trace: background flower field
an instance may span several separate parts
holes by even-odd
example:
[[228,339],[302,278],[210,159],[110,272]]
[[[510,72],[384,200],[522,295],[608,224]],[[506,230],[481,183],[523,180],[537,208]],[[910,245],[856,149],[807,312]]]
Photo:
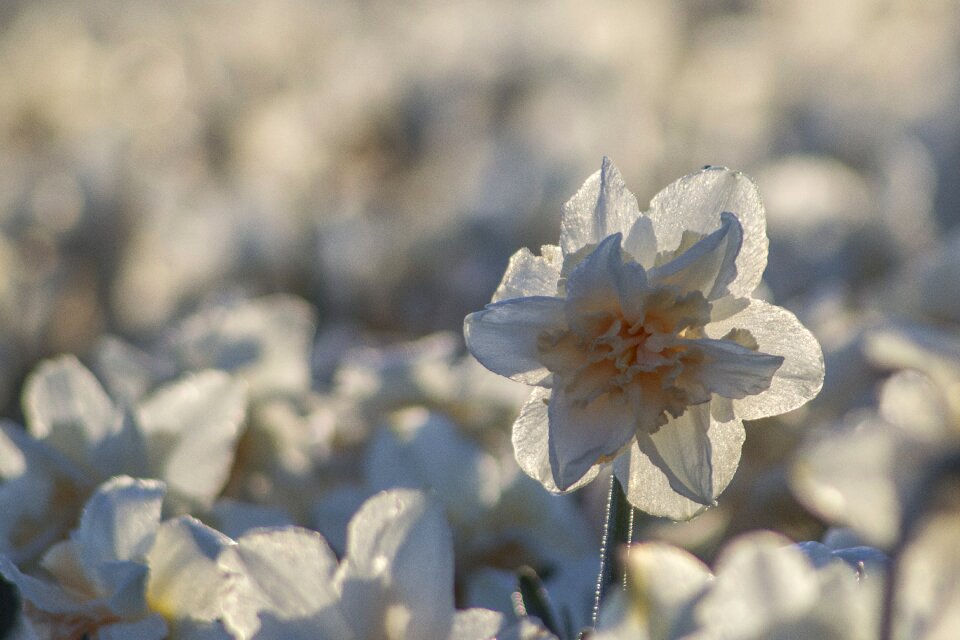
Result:
[[[487,620],[452,612],[483,607],[513,620],[517,571],[530,566],[543,581],[557,618],[547,626],[563,637],[590,623],[606,488],[606,477],[569,496],[552,496],[517,467],[509,433],[529,390],[484,370],[463,348],[463,318],[488,303],[513,252],[558,242],[562,205],[609,155],[642,209],[663,186],[706,165],[730,166],[754,178],[765,205],[770,258],[758,296],[793,311],[822,344],[827,373],[820,396],[791,414],[749,422],[740,467],[715,507],[684,524],[637,514],[635,538],[651,544],[631,564],[634,576],[665,561],[699,585],[709,566],[717,585],[669,625],[649,637],[680,637],[685,625],[735,600],[731,593],[762,575],[750,567],[791,542],[822,541],[769,564],[811,588],[807,595],[784,594],[753,628],[722,627],[723,637],[770,637],[777,620],[841,615],[809,593],[830,594],[850,612],[865,607],[863,634],[879,628],[883,587],[873,584],[865,606],[837,576],[820,573],[844,547],[877,549],[842,558],[870,576],[903,557],[895,578],[918,587],[899,603],[899,637],[952,637],[960,592],[922,567],[960,565],[951,537],[958,505],[960,320],[960,9],[955,2],[821,1],[380,2],[382,1],[7,2],[0,6],[0,401],[5,422],[0,443],[0,550],[23,572],[39,575],[42,555],[76,529],[88,500],[132,500],[147,514],[163,499],[163,537],[210,529],[210,547],[238,549],[222,565],[238,576],[274,543],[256,527],[295,525],[329,575],[367,575],[348,533],[352,521],[383,490],[426,489],[431,503],[403,496],[397,512],[452,551],[434,570],[455,599],[439,603],[438,624],[461,630],[486,628]],[[263,633],[295,613],[273,604],[261,621],[235,617],[231,628]],[[399,594],[382,588],[415,610],[433,591]],[[252,611],[266,586],[235,587]],[[148,562],[135,544],[111,561]],[[83,574],[100,596],[105,584],[93,564]],[[317,625],[335,637],[344,622],[332,614]],[[164,486],[114,479],[115,475],[159,479]],[[515,628],[518,638],[543,631]]]

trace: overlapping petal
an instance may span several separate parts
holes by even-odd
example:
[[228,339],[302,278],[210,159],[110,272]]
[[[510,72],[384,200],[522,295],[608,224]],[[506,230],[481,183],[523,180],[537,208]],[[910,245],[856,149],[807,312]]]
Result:
[[119,560],[142,560],[151,545],[160,520],[161,506],[165,491],[164,483],[156,480],[140,480],[122,476],[113,479],[102,485],[87,503],[80,520],[80,525],[72,537],[82,563],[88,566]]
[[721,225],[721,212],[730,212],[736,216],[743,230],[742,245],[735,261],[737,276],[729,285],[730,293],[735,296],[750,296],[760,282],[767,260],[768,244],[765,213],[757,187],[749,178],[738,172],[720,167],[709,167],[701,171],[681,178],[661,191],[652,199],[647,213],[652,223],[659,251],[672,251],[678,246],[685,231],[707,235]]
[[354,516],[349,525],[346,557],[339,568],[336,580],[341,592],[342,610],[357,638],[373,637],[386,630],[389,637],[430,638],[446,638],[453,622],[453,551],[451,533],[440,509],[421,492],[407,489],[397,489],[378,494],[366,502]]
[[30,375],[25,384],[23,399],[24,411],[31,429],[35,437],[47,440],[51,445],[82,467],[94,469],[99,461],[96,452],[110,437],[121,429],[122,417],[92,373],[73,356],[63,356],[44,362]]
[[920,474],[928,462],[926,452],[908,433],[881,420],[871,419],[837,428],[826,436],[807,443],[801,451],[791,473],[791,482],[798,499],[810,509],[829,521],[853,528],[870,543],[887,548],[898,539],[904,501],[916,488]]
[[[82,570],[84,578],[101,594],[109,598],[111,609],[122,615],[133,616],[145,610],[144,588],[147,569],[143,561],[151,545],[160,522],[161,505],[165,492],[164,483],[154,480],[137,480],[127,477],[117,477],[102,485],[88,502],[82,514],[79,527],[72,535],[69,551]],[[50,569],[51,558],[49,552],[43,563]]]
[[549,459],[555,485],[561,490],[566,490],[579,481],[597,464],[608,462],[629,443],[636,431],[637,420],[633,403],[623,395],[603,394],[585,405],[581,403],[578,396],[572,396],[563,389],[554,389],[548,408],[549,433],[548,438]]
[[[642,450],[637,442],[630,446],[629,455],[622,456],[614,462],[614,470],[621,483],[631,504],[649,514],[677,520],[687,520],[705,510],[726,487],[732,479],[738,465],[745,434],[741,420],[734,416],[728,400],[717,398],[710,403],[710,424],[704,431],[702,415],[697,423],[686,418],[687,433],[692,437],[683,443],[674,438],[662,438],[663,452],[652,439],[646,449],[654,453],[656,460]],[[706,467],[702,470],[691,467],[698,462]],[[668,422],[661,430],[669,430],[672,422]]]
[[797,408],[816,396],[823,384],[824,370],[823,355],[818,341],[800,322],[792,313],[780,307],[753,299],[745,309],[725,319],[710,323],[706,328],[708,337],[720,339],[734,329],[746,330],[756,342],[758,352],[783,358],[783,363],[775,372],[768,389],[735,401],[734,408],[743,419],[750,420],[781,414]]
[[589,468],[580,478],[564,490],[560,489],[554,479],[550,456],[548,407],[551,391],[537,386],[521,409],[520,414],[514,424],[512,432],[512,441],[517,462],[523,471],[538,481],[549,491],[556,493],[575,490],[594,480],[600,472],[600,463]]
[[638,231],[630,232],[641,217],[636,198],[627,189],[620,173],[608,158],[603,158],[601,170],[589,177],[573,197],[564,205],[561,225],[560,246],[565,254],[574,254],[586,247],[598,244],[607,237],[618,233],[629,239],[637,239],[631,245],[633,258],[642,264],[651,264],[657,247],[651,241],[651,234]]
[[[319,533],[295,527],[252,530],[237,540],[237,545],[226,550],[219,561],[222,566],[243,576],[246,581],[238,585],[238,606],[229,610],[230,627],[245,637],[270,638],[291,637],[292,631],[302,625],[312,633],[308,637],[350,638],[351,631],[338,606],[339,595],[333,581],[337,566],[337,558]],[[265,630],[260,618],[271,619]],[[283,630],[281,634],[272,634],[271,629]]]
[[526,248],[520,249],[511,257],[501,282],[492,297],[492,302],[513,298],[537,296],[553,296],[557,294],[557,286],[561,273],[563,258],[560,248],[552,245],[546,245],[541,248],[541,256],[535,256]]
[[682,291],[700,291],[711,301],[729,294],[729,287],[737,277],[736,259],[740,252],[743,240],[743,231],[736,216],[728,212],[722,212],[720,216],[721,224],[720,228],[706,236],[684,251],[674,259],[650,270],[649,277],[652,283],[678,286]]
[[163,522],[158,529],[154,543],[146,557],[149,572],[146,595],[151,610],[160,613],[175,628],[202,629],[207,628],[222,616],[224,599],[234,580],[232,573],[218,563],[222,551],[235,543],[227,537],[187,515]]
[[220,371],[210,370],[187,376],[158,390],[137,407],[137,418],[148,444],[149,462],[151,474],[166,481],[171,491],[204,506],[209,506],[223,487],[233,461],[237,441],[246,417],[247,394],[244,383]]
[[772,380],[784,362],[783,357],[753,350],[729,340],[701,339],[683,342],[696,355],[696,359],[686,366],[680,376],[679,383],[692,386],[705,393],[713,393],[729,399],[741,399],[762,393],[770,387]]
[[565,326],[565,304],[562,298],[536,296],[532,297],[511,299],[487,305],[484,309],[466,316],[464,327],[464,332],[468,347],[478,360],[492,371],[526,384],[542,384],[551,374],[541,362],[538,341],[542,333]]
[[620,245],[621,235],[616,234],[606,238],[581,262],[571,271],[566,284],[566,312],[568,325],[577,332],[584,333],[591,331],[590,323],[596,319],[599,314],[607,314],[620,308],[620,292],[617,286],[623,263],[623,258]]

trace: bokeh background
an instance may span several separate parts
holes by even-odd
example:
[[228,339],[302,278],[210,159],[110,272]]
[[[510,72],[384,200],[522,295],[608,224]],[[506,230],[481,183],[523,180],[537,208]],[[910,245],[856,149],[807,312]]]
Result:
[[823,341],[828,367],[826,390],[812,407],[782,421],[786,428],[749,430],[744,464],[723,513],[739,527],[773,526],[799,537],[817,537],[819,523],[790,502],[783,462],[801,431],[870,402],[874,382],[857,346],[862,327],[887,314],[916,315],[935,322],[960,320],[960,242],[952,231],[960,217],[960,6],[952,0],[793,0],[780,2],[661,0],[399,2],[382,0],[43,1],[5,0],[0,5],[0,393],[2,415],[21,419],[19,396],[24,377],[40,359],[68,351],[84,356],[105,332],[150,346],[178,317],[216,301],[282,291],[298,294],[317,307],[321,337],[314,360],[317,385],[335,369],[337,356],[354,344],[416,338],[438,330],[460,331],[463,316],[486,303],[513,251],[557,241],[561,205],[610,155],[643,206],[665,184],[706,164],[732,166],[756,178],[767,207],[771,248],[764,295],[795,311]]

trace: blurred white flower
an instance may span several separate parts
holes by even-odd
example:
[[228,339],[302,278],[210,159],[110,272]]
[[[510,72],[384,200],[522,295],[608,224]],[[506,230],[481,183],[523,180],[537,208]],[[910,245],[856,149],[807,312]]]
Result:
[[137,480],[122,475],[102,484],[86,505],[78,527],[69,538],[48,549],[40,564],[46,577],[25,574],[6,556],[0,556],[0,573],[16,586],[24,603],[24,626],[40,638],[85,637],[107,640],[136,637],[142,639],[224,637],[216,622],[231,576],[214,563],[227,539],[188,517],[160,523],[161,504],[165,493],[164,483],[154,480]]
[[789,312],[751,297],[767,261],[764,211],[754,184],[742,174],[712,167],[678,180],[657,195],[644,215],[614,166],[605,158],[601,171],[590,177],[564,208],[560,246],[544,246],[540,257],[524,249],[514,255],[491,304],[465,319],[465,334],[469,350],[490,370],[535,387],[513,427],[514,450],[521,467],[552,491],[569,491],[588,483],[611,460],[633,506],[656,515],[686,520],[711,505],[735,473],[744,436],[741,420],[766,417],[792,410],[815,396],[823,381],[823,359],[817,340]]
[[936,640],[960,637],[960,582],[956,579],[960,571],[960,546],[956,543],[960,537],[960,518],[956,503],[956,476],[953,477],[953,504],[943,510],[929,514],[919,523],[912,538],[897,562],[891,630],[891,637],[899,639],[913,639]]
[[322,535],[294,527],[255,530],[239,538],[237,546],[224,554],[220,564],[243,577],[239,592],[239,606],[227,613],[227,625],[243,638],[278,639],[326,637],[391,640],[395,639],[426,640],[444,638],[463,640],[492,638],[503,625],[503,615],[482,609],[454,611],[452,535],[440,509],[419,490],[395,489],[378,494],[366,501],[350,522],[345,556],[339,564]]
[[512,459],[495,457],[458,432],[457,425],[440,414],[413,407],[392,415],[388,428],[381,429],[370,445],[365,465],[368,485],[377,490],[398,486],[430,490],[446,510],[447,516],[453,525],[465,529],[458,538],[480,546],[495,546],[497,539],[509,538],[527,545],[545,559],[595,555],[596,542],[574,502],[552,498],[540,485],[520,473]]
[[316,329],[315,311],[309,303],[294,295],[276,294],[252,299],[240,299],[210,306],[190,316],[168,333],[163,354],[172,355],[179,371],[193,371],[211,368],[229,372],[247,383],[252,399],[258,400],[268,396],[300,394],[309,390],[311,385],[310,353]]
[[918,326],[877,328],[866,335],[865,346],[868,357],[875,363],[887,368],[900,369],[885,381],[880,390],[879,409],[876,413],[857,414],[848,421],[809,440],[802,449],[791,471],[792,486],[798,498],[810,509],[829,522],[850,527],[870,543],[888,549],[901,539],[904,520],[928,494],[944,464],[960,453],[960,401],[956,392],[960,385],[960,339],[955,333]]
[[[139,481],[122,476],[103,485],[88,502],[78,527],[69,539],[49,548],[40,564],[52,580],[44,579],[22,573],[8,556],[0,556],[0,572],[17,587],[24,602],[25,623],[43,637],[80,637],[86,634],[92,637],[115,637],[112,630],[120,626],[146,639],[167,637],[167,627],[162,617],[150,614],[145,601],[147,570],[145,557],[159,525],[164,486],[159,481]],[[135,628],[128,627],[136,621]]]
[[[755,640],[776,638],[867,639],[876,637],[881,580],[861,580],[857,570],[842,558],[812,563],[802,548],[771,532],[757,532],[736,538],[719,554],[714,575],[700,560],[681,549],[659,542],[632,545],[627,555],[628,591],[604,605],[598,625],[597,640],[666,640],[678,638],[722,638],[730,640]],[[872,558],[876,550],[866,549],[862,557]]]
[[7,515],[0,524],[0,551],[10,554],[16,563],[31,562],[72,527],[83,503],[101,482],[120,474],[161,479],[168,485],[170,505],[177,509],[208,508],[223,488],[234,459],[236,444],[246,417],[246,393],[243,383],[223,372],[210,370],[186,375],[144,397],[136,406],[124,408],[114,404],[92,373],[72,356],[63,356],[40,364],[26,381],[22,400],[30,433],[10,423],[3,424],[5,450],[10,459],[0,471],[0,506]]
[[438,409],[451,416],[464,428],[478,430],[501,424],[508,426],[526,398],[523,388],[502,377],[490,375],[473,357],[462,355],[462,338],[453,333],[438,332],[413,341],[382,348],[358,347],[348,350],[337,368],[334,380],[336,395],[356,405],[368,421],[376,422],[384,412],[412,405]]
[[[457,583],[469,592],[464,601],[471,606],[491,608],[512,615],[511,594],[516,588],[516,575],[509,571],[494,571],[491,567],[515,568],[527,564],[552,576],[548,583],[555,605],[577,625],[589,619],[599,543],[576,502],[551,495],[518,469],[512,455],[493,456],[459,431],[458,425],[439,412],[432,412],[422,407],[410,407],[386,416],[367,447],[362,466],[362,483],[344,484],[322,496],[316,505],[314,524],[337,554],[345,553],[348,522],[364,501],[376,491],[399,487],[428,490],[433,502],[442,507],[454,536]],[[497,576],[489,581],[491,572]]]

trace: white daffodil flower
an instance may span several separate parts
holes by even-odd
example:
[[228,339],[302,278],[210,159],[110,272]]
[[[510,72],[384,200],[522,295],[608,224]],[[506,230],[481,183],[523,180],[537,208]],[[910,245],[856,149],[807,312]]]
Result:
[[69,531],[86,500],[100,484],[115,475],[126,474],[163,480],[169,488],[168,503],[177,509],[208,509],[225,485],[246,416],[247,395],[244,383],[221,371],[209,370],[187,375],[154,391],[133,407],[121,407],[113,402],[93,374],[71,355],[42,362],[27,379],[22,399],[30,433],[10,423],[1,423],[4,446],[19,450],[20,465],[15,455],[0,471],[0,507],[7,516],[0,525],[0,549],[21,566],[30,563]]
[[[671,640],[681,638],[723,638],[733,640],[755,640],[775,638],[816,638],[840,640],[865,640],[876,637],[879,620],[877,613],[883,580],[861,580],[862,557],[871,563],[881,553],[869,548],[831,551],[820,545],[815,549],[791,544],[789,540],[777,534],[762,531],[740,536],[723,549],[716,563],[715,573],[691,554],[659,541],[632,545],[626,555],[628,589],[605,604],[598,622],[597,640]],[[810,560],[811,550],[818,559]]]
[[188,317],[166,335],[165,354],[171,356],[180,371],[195,371],[211,368],[226,371],[246,382],[252,401],[271,396],[300,394],[309,390],[311,381],[310,354],[316,326],[315,311],[307,301],[292,295],[277,294],[247,300],[240,299],[208,307]]
[[235,607],[226,610],[225,623],[237,637],[261,640],[330,638],[382,640],[404,639],[417,640],[481,640],[492,637],[505,625],[502,614],[482,609],[455,610],[453,596],[453,540],[442,511],[419,490],[396,489],[379,493],[365,502],[349,524],[347,550],[340,564],[322,536],[313,531],[292,527],[254,530],[239,538],[236,545],[222,555],[220,565],[239,577]]
[[789,311],[750,297],[760,281],[767,257],[764,211],[755,185],[743,175],[723,168],[708,168],[680,179],[659,193],[643,214],[611,161],[607,160],[564,207],[560,246],[544,246],[539,257],[524,249],[514,255],[490,305],[464,319],[468,349],[487,369],[535,387],[512,428],[515,453],[521,467],[553,492],[575,490],[593,479],[610,461],[633,506],[656,515],[686,520],[712,505],[736,471],[744,435],[742,420],[766,417],[795,409],[813,397],[823,384],[823,358],[818,342]]
[[145,586],[148,573],[145,556],[153,541],[160,518],[161,504],[165,490],[162,482],[118,477],[103,485],[88,502],[79,525],[69,539],[50,547],[40,564],[51,579],[25,574],[6,556],[0,556],[0,573],[17,587],[24,602],[24,623],[41,637],[116,637],[121,630],[136,632],[138,637],[162,639],[169,632],[163,618],[148,609],[145,598]]
[[25,574],[7,555],[0,556],[0,573],[16,586],[24,603],[23,630],[40,638],[88,638],[99,640],[143,639],[213,640],[234,638],[220,622],[230,605],[236,575],[218,563],[222,552],[236,543],[187,515],[161,523],[161,505],[167,489],[163,482],[118,476],[100,486],[85,506],[78,528],[65,540],[51,547],[42,558],[40,575]]

